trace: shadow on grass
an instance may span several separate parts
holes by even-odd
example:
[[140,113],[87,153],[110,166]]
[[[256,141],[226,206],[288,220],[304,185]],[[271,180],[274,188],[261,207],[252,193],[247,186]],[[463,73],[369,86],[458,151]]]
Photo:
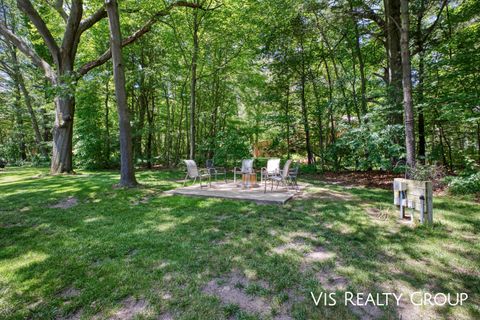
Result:
[[[282,207],[224,200],[162,195],[162,191],[178,186],[171,180],[182,177],[180,173],[142,171],[138,176],[143,188],[128,190],[112,190],[111,186],[117,182],[118,176],[109,172],[76,176],[47,177],[33,180],[23,179],[0,186],[1,201],[8,208],[1,213],[2,223],[10,226],[0,230],[1,247],[0,266],[9,264],[5,287],[10,288],[5,296],[6,301],[17,308],[6,308],[6,318],[54,318],[81,310],[87,316],[112,313],[125,296],[146,297],[157,315],[167,310],[185,318],[224,318],[226,310],[215,300],[203,295],[200,289],[211,279],[238,269],[268,282],[273,287],[273,296],[284,297],[291,289],[306,299],[295,303],[292,314],[297,319],[353,317],[350,310],[340,305],[334,308],[315,308],[309,297],[309,291],[320,292],[322,288],[312,275],[301,273],[301,254],[274,254],[271,250],[284,242],[284,235],[306,232],[315,236],[314,244],[335,253],[336,257],[349,272],[350,287],[354,290],[380,291],[379,284],[389,279],[403,280],[418,290],[433,288],[440,291],[453,292],[461,289],[478,296],[478,276],[459,273],[458,269],[449,268],[449,261],[441,260],[452,256],[469,262],[478,257],[478,250],[467,248],[467,256],[455,252],[444,258],[429,251],[435,245],[449,241],[470,245],[442,223],[430,228],[401,227],[397,230],[372,222],[360,207],[363,201],[386,205],[391,201],[389,192],[329,187],[356,195],[361,200],[349,201],[318,201],[314,199],[297,201]],[[70,195],[77,197],[81,203],[67,210],[47,208],[50,204]],[[470,213],[459,219],[446,215],[462,226],[477,221]],[[59,293],[71,286],[79,291],[79,295],[66,300]],[[175,298],[168,301],[159,299],[159,289],[166,290]],[[411,261],[426,261],[426,268],[417,268],[407,264]],[[438,309],[438,316],[452,315],[451,308]],[[392,276],[386,265],[395,265],[400,271]],[[399,317],[397,309],[387,309],[386,315]],[[17,210],[27,206],[32,208],[24,213]],[[321,183],[310,181],[313,186],[326,186]],[[479,310],[469,307],[473,316]],[[324,266],[312,266],[314,270],[321,270]],[[442,210],[449,210],[448,203]]]

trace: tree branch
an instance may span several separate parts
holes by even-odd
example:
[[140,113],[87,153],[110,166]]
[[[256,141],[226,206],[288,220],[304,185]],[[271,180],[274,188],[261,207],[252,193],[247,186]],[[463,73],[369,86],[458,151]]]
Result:
[[66,28],[63,38],[61,54],[62,54],[63,58],[68,57],[72,60],[75,55],[78,42],[79,38],[77,35],[79,26],[81,21],[83,10],[83,0],[74,0],[71,7],[70,14],[67,21]]
[[100,8],[91,15],[85,19],[81,21],[79,28],[79,32],[80,34],[90,28],[96,23],[102,19],[107,17],[107,13],[104,7],[103,6]]
[[42,37],[49,50],[52,57],[56,64],[59,65],[60,57],[59,59],[60,54],[60,50],[57,44],[50,31],[43,20],[33,6],[29,0],[17,0],[17,5],[20,10],[27,15],[30,20],[35,26],[37,30]]
[[[126,46],[134,42],[140,38],[145,34],[150,31],[152,26],[157,22],[159,18],[168,15],[172,9],[176,7],[180,7],[201,8],[201,6],[195,3],[183,1],[179,1],[170,5],[164,9],[154,14],[142,27],[126,38],[122,42],[122,47]],[[77,73],[79,76],[83,76],[91,70],[106,63],[111,57],[111,50],[109,49],[106,51],[96,59],[86,63],[78,69]]]
[[48,2],[59,14],[65,22],[68,20],[68,16],[65,11],[63,7],[63,0],[54,0],[53,4],[52,2],[51,4],[49,0]]
[[53,71],[51,66],[44,60],[31,48],[23,40],[13,33],[2,23],[0,23],[0,33],[5,39],[11,43],[16,47],[32,61],[35,65],[44,70],[45,76],[51,80],[53,80]]

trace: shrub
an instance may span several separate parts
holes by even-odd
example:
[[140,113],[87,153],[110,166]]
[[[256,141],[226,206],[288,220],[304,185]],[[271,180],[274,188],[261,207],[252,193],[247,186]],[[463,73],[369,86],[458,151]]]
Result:
[[448,183],[449,191],[453,194],[469,194],[480,193],[480,172],[476,172],[476,173],[464,176],[452,177],[451,175],[444,180]]

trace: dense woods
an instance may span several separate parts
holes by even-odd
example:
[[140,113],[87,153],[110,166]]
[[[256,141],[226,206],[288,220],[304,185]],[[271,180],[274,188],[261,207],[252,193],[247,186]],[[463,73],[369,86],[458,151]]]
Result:
[[98,1],[57,1],[0,0],[0,157],[12,164],[51,162],[52,173],[70,172],[75,168],[119,168],[122,120],[118,118],[117,104],[126,101],[128,121],[122,127],[131,129],[133,158],[137,166],[177,166],[181,159],[194,158],[201,162],[209,158],[229,164],[248,155],[292,157],[309,165],[312,170],[393,170],[399,163],[439,165],[451,172],[475,171],[480,159],[480,3],[476,0],[450,1],[413,0],[361,1],[352,0],[330,1],[289,0],[267,1],[241,0],[141,1],[119,1],[119,7],[125,80],[124,99],[115,94],[110,46],[106,5]]

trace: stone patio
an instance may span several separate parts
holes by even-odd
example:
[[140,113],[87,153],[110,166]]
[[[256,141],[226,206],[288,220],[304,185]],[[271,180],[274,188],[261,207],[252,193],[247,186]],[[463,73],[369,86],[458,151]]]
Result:
[[264,185],[262,184],[257,187],[246,189],[238,186],[238,183],[230,182],[226,183],[222,181],[212,182],[211,187],[206,187],[200,188],[200,184],[189,185],[179,188],[168,191],[170,194],[190,196],[206,197],[230,199],[249,201],[265,204],[275,204],[282,205],[295,196],[301,194],[305,186],[299,183],[299,191],[289,189],[288,191],[285,187],[279,186],[277,190],[274,184],[273,191],[270,191],[270,182],[267,186],[267,192],[264,194]]

